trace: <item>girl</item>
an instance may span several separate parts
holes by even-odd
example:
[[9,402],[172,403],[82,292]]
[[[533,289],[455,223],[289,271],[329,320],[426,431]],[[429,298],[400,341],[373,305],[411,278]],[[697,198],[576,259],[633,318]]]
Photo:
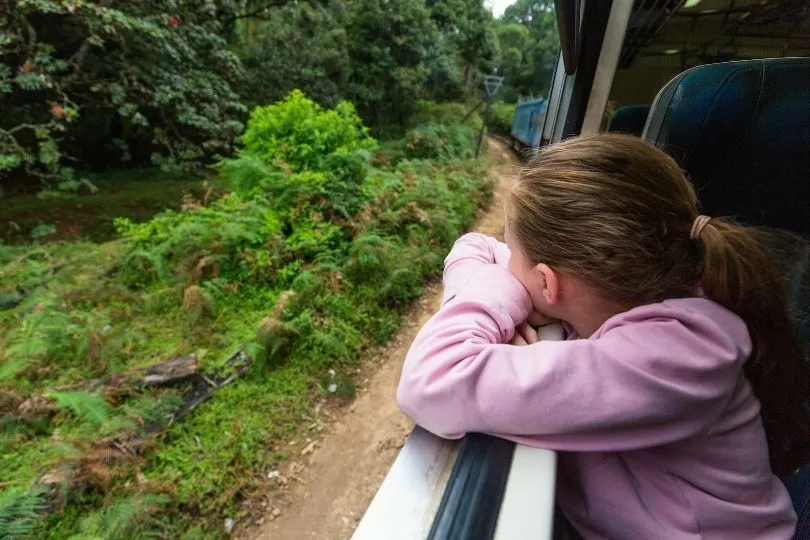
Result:
[[[506,245],[474,233],[460,238],[446,260],[444,305],[419,333],[406,359],[397,395],[399,406],[418,424],[445,438],[458,438],[467,432],[486,432],[521,443],[560,451],[557,500],[576,530],[586,538],[625,539],[790,539],[797,521],[787,491],[774,473],[787,474],[807,462],[810,454],[810,417],[801,405],[810,395],[810,377],[786,308],[782,279],[761,247],[746,230],[727,221],[699,215],[696,194],[677,164],[659,149],[631,136],[600,135],[573,139],[542,152],[523,171],[507,202]],[[566,341],[538,341],[526,324],[559,318],[568,332]]]

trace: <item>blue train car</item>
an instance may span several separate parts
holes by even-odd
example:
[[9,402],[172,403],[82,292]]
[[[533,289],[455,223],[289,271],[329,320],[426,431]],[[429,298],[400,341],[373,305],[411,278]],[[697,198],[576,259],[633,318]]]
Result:
[[534,149],[538,148],[541,140],[542,130],[548,106],[547,101],[542,98],[519,103],[516,107],[511,130],[511,136],[522,145]]

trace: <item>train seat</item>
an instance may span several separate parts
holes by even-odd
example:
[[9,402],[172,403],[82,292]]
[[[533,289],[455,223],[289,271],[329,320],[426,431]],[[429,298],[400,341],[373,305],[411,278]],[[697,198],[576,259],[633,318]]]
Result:
[[624,133],[641,136],[651,107],[648,103],[645,105],[636,105],[620,107],[612,116],[608,124],[607,131]]
[[648,141],[662,148],[679,161],[697,187],[705,211],[711,215],[736,215],[742,222],[789,230],[806,236],[810,235],[810,85],[810,58],[783,58],[723,63],[700,66],[680,74],[661,90],[652,107],[643,136]]

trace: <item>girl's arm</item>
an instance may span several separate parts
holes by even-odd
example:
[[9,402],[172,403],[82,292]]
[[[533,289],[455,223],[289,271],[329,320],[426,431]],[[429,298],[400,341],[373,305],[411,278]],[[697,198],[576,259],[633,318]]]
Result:
[[472,274],[483,264],[497,264],[506,268],[510,257],[510,252],[507,246],[493,238],[475,233],[470,233],[457,240],[452,250],[445,260],[443,305],[457,293],[459,288],[467,284]]
[[440,436],[457,439],[467,432],[484,432],[510,437],[530,437],[549,449],[573,451],[620,451],[662,445],[710,430],[741,378],[742,365],[751,350],[744,324],[724,309],[704,299],[699,312],[663,304],[641,307],[611,319],[593,338],[559,342],[545,341],[522,347],[505,345],[531,309],[529,297],[522,285],[502,266],[488,263],[487,257],[468,256],[461,258],[450,256],[449,265],[465,259],[464,274],[449,266],[444,278],[455,292],[419,333],[407,357],[397,395],[399,406],[417,423]]

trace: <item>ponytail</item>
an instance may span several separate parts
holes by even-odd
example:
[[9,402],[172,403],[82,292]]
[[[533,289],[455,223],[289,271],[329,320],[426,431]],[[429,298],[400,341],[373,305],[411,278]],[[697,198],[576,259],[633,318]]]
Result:
[[696,235],[703,248],[702,289],[707,297],[739,315],[747,325],[753,345],[752,353],[744,369],[754,393],[761,403],[761,414],[769,443],[771,466],[777,475],[787,475],[810,461],[810,410],[807,405],[810,394],[810,369],[790,317],[785,280],[771,256],[750,230],[719,219],[713,219],[704,223]]

